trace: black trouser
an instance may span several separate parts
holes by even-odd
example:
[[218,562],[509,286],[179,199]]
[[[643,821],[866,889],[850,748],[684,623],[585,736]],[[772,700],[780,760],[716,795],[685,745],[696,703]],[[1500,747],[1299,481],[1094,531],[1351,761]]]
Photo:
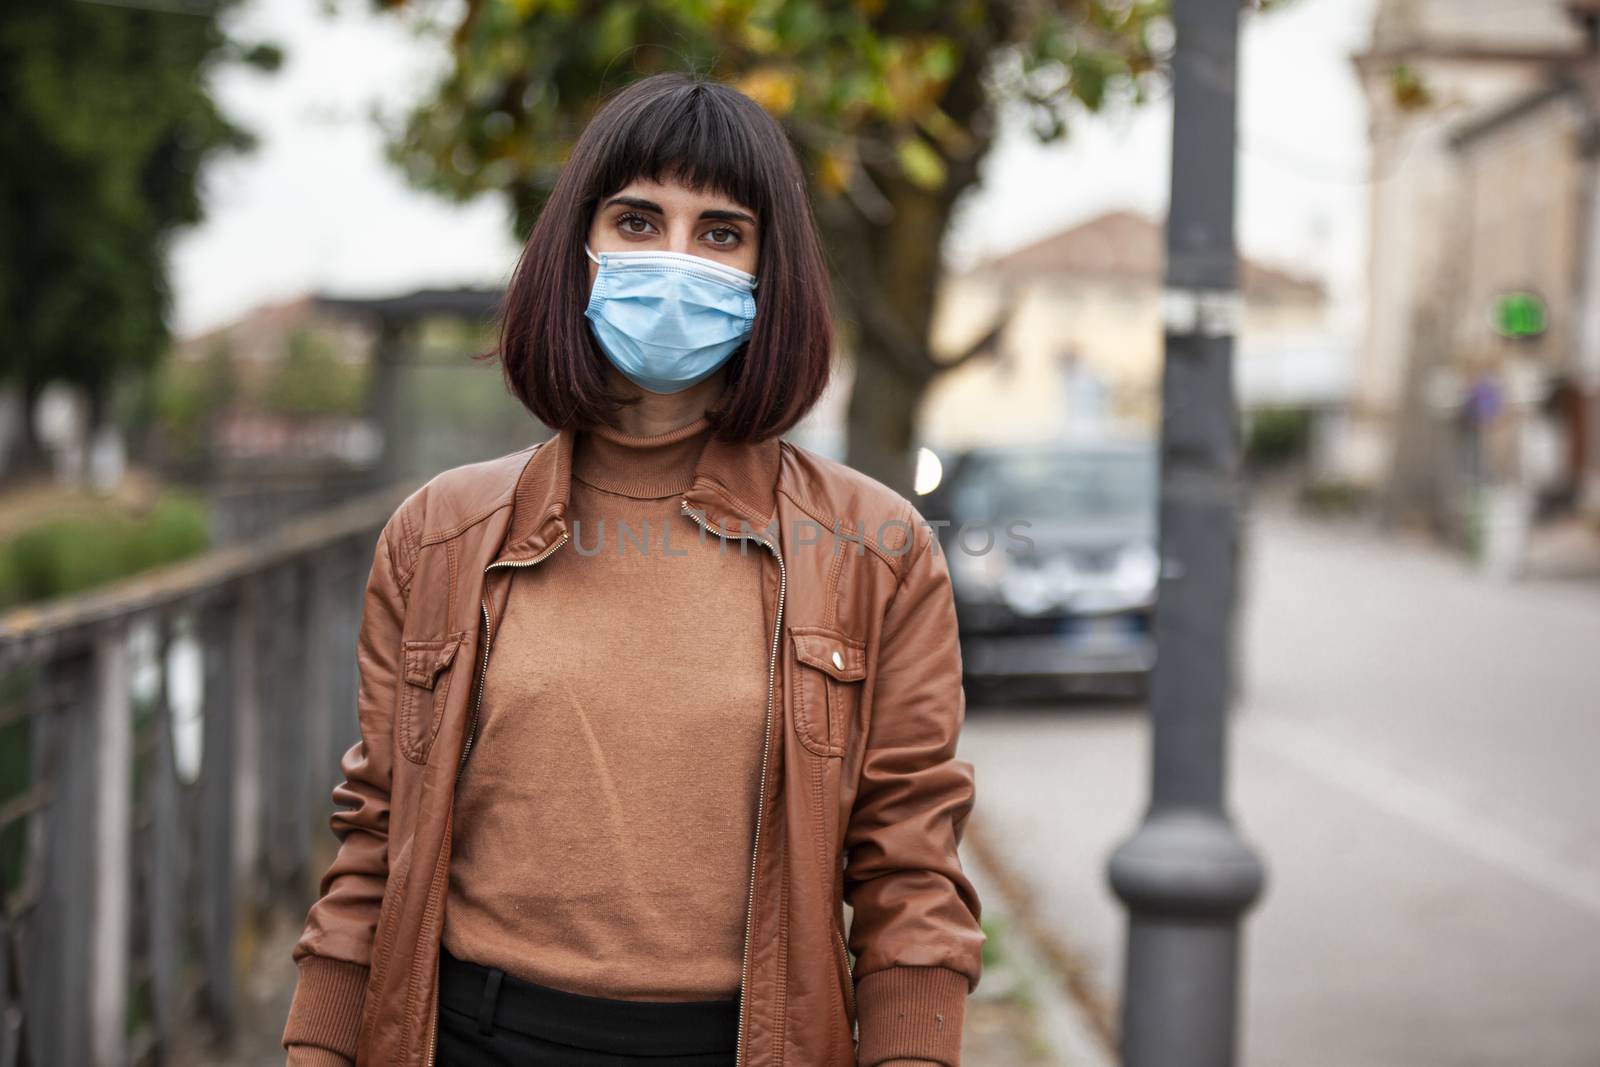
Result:
[[730,1067],[734,1065],[739,1003],[737,998],[695,1002],[618,1000],[592,997],[544,986],[451,956],[441,945],[437,1067],[617,1067],[648,1062],[655,1067]]

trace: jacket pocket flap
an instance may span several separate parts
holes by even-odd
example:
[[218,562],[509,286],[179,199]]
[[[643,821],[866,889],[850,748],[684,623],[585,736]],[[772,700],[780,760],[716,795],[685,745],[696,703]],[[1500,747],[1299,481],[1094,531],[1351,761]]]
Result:
[[865,677],[866,669],[864,648],[860,644],[840,635],[814,629],[791,631],[797,661],[823,671],[840,681],[859,681]]
[[406,682],[424,688],[432,689],[439,675],[452,661],[462,641],[460,637],[442,639],[412,639],[403,641],[403,673]]

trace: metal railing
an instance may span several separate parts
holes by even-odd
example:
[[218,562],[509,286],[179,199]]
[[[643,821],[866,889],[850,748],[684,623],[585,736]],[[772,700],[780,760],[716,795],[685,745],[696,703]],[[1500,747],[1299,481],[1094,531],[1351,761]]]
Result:
[[81,595],[0,616],[0,1065],[119,1067],[160,1063],[179,1029],[202,1023],[228,1035],[241,985],[252,969],[252,935],[273,912],[307,908],[327,833],[329,797],[343,752],[356,740],[356,645],[363,591],[379,530],[412,485],[376,492],[317,515],[287,523],[258,541],[227,548]]

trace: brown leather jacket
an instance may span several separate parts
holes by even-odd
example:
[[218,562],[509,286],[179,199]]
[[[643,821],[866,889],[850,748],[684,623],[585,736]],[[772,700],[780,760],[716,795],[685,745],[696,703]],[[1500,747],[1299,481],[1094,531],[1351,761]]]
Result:
[[[904,1060],[958,1065],[965,998],[981,977],[980,903],[956,853],[975,796],[972,765],[954,757],[964,709],[956,622],[946,563],[935,536],[909,502],[874,480],[783,440],[736,444],[710,440],[682,503],[684,521],[759,544],[767,562],[763,596],[771,641],[769,695],[745,937],[738,1052],[739,1067],[867,1067]],[[358,645],[360,740],[343,756],[331,825],[341,844],[293,952],[301,974],[282,1041],[341,1053],[360,1067],[433,1067],[439,946],[450,853],[454,786],[471,752],[480,688],[513,568],[534,566],[565,543],[573,435],[565,430],[542,444],[439,474],[404,500],[381,532],[368,582]],[[848,943],[843,933],[843,900],[852,906]]]

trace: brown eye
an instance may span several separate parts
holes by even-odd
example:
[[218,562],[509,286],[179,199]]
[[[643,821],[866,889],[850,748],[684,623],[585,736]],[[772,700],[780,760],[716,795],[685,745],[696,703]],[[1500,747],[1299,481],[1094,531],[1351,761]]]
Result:
[[633,222],[639,222],[649,227],[649,220],[636,213],[628,212],[619,216],[617,221],[619,226],[625,232],[633,234],[643,234],[649,230],[632,228],[628,225]]
[[711,243],[726,246],[730,246],[737,243],[741,236],[738,230],[728,227],[720,227],[710,232],[712,234],[727,234],[731,238],[728,240],[713,240]]

